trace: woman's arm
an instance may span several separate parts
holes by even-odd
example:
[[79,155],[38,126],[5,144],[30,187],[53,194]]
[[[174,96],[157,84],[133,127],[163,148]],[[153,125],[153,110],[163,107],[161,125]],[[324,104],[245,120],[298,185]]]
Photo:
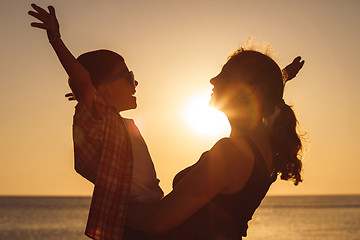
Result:
[[203,159],[178,183],[173,191],[158,202],[130,204],[127,215],[127,225],[144,232],[157,233],[165,232],[170,230],[182,223],[202,207],[212,200],[216,195],[222,192],[228,187],[235,182],[240,185],[245,184],[250,176],[253,166],[253,156],[251,150],[246,144],[242,146],[243,149],[236,148],[236,157],[234,157],[234,147],[231,143],[229,144],[230,139],[222,139],[210,150],[208,155]]
[[31,23],[31,26],[36,28],[45,29],[47,33],[48,38],[62,65],[72,81],[76,86],[79,93],[79,100],[83,102],[89,109],[93,109],[93,97],[95,90],[90,77],[89,73],[78,61],[72,54],[65,45],[60,36],[59,25],[58,21],[56,17],[54,7],[48,6],[49,12],[40,7],[33,3],[32,6],[35,11],[29,11],[28,14],[41,21],[40,23],[36,22]]
[[295,77],[300,70],[303,66],[305,62],[303,59],[302,61],[300,55],[293,60],[293,62],[288,65],[282,70],[283,76],[283,78],[284,84],[291,80],[291,79],[295,78]]

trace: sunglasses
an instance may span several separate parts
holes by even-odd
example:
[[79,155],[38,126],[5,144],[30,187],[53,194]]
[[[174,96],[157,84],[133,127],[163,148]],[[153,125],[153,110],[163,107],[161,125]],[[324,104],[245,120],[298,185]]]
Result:
[[123,73],[122,73],[113,77],[110,78],[103,82],[105,84],[107,84],[120,79],[125,78],[126,78],[126,79],[132,86],[136,87],[136,81],[134,75],[132,71],[127,72]]

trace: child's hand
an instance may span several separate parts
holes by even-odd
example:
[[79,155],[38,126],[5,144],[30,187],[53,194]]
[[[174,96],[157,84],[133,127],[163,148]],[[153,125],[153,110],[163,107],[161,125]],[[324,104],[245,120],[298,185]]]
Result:
[[294,78],[303,66],[305,61],[303,59],[301,62],[301,57],[299,56],[295,58],[292,63],[286,66],[283,70],[283,72],[285,76],[284,82],[286,82]]
[[60,37],[59,24],[56,18],[55,11],[54,7],[50,6],[48,7],[49,11],[49,14],[47,11],[40,7],[35,4],[31,4],[31,5],[35,11],[29,11],[28,14],[34,17],[42,22],[43,23],[32,22],[31,25],[33,27],[44,29],[47,31],[47,35],[50,43],[52,44],[61,38]]

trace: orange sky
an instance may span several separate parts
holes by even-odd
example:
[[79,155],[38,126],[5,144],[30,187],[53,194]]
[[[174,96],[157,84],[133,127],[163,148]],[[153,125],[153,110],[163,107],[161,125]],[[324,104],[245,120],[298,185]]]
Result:
[[[54,2],[61,27],[62,38],[76,56],[86,51],[103,48],[116,51],[122,55],[140,83],[137,89],[138,108],[123,115],[134,118],[148,144],[164,192],[170,191],[172,178],[181,169],[197,161],[202,152],[208,149],[220,138],[229,134],[226,130],[215,136],[202,135],[193,130],[186,120],[186,113],[190,101],[212,90],[208,80],[219,72],[228,55],[251,35],[257,42],[271,42],[275,58],[282,67],[300,54],[307,62],[295,81],[286,87],[285,102],[293,104],[299,120],[301,130],[307,134],[304,164],[304,183],[296,187],[280,180],[271,187],[270,194],[360,194],[360,173],[360,161],[357,149],[360,145],[360,128],[358,122],[360,115],[360,81],[358,73],[359,38],[360,2],[355,0],[317,1],[214,1],[159,1],[114,1],[77,0],[73,1],[38,1],[39,6],[45,6]],[[30,27],[31,17],[27,15],[31,1],[23,0],[2,0],[0,4],[1,45],[0,72],[0,112],[0,149],[0,195],[90,195],[93,187],[73,171],[71,128],[74,103],[66,100],[63,95],[68,92],[66,76],[47,41],[45,33]]]

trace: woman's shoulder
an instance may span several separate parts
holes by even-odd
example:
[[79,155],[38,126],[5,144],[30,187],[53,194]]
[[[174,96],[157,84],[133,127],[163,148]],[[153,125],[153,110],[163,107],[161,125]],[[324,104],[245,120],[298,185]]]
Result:
[[221,161],[221,163],[227,165],[231,168],[232,166],[247,167],[252,167],[254,160],[254,154],[246,138],[238,137],[240,138],[223,138],[218,141],[210,150],[208,154],[211,160],[217,162]]
[[210,152],[216,153],[218,152],[222,154],[231,155],[240,155],[244,157],[254,158],[253,157],[253,153],[252,149],[247,140],[246,137],[241,137],[233,138],[226,137],[222,138],[218,141],[215,144],[211,149]]
[[223,138],[218,141],[209,152],[209,158],[213,165],[218,167],[219,171],[223,172],[222,176],[227,183],[227,187],[222,190],[222,193],[231,193],[239,191],[245,184],[249,178],[253,170],[255,163],[255,157],[253,152],[246,138],[238,137],[240,138]]

